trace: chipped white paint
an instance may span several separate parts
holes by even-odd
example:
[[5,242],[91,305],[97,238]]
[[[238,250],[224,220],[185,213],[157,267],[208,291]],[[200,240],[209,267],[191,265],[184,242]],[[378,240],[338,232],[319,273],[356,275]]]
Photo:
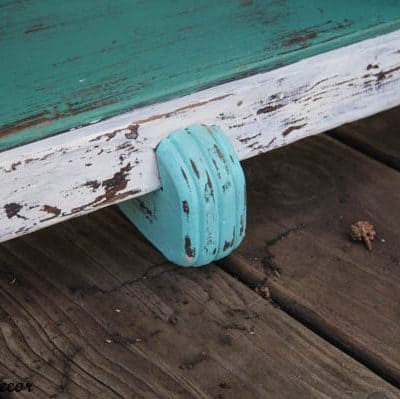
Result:
[[232,142],[241,160],[389,108],[400,104],[400,30],[392,33],[303,60],[288,66],[218,86],[177,99],[141,108],[119,116],[11,150],[0,154],[0,240],[6,240],[70,218],[90,212],[107,205],[150,192],[160,187],[153,149],[160,140],[174,130],[198,123],[220,125]]

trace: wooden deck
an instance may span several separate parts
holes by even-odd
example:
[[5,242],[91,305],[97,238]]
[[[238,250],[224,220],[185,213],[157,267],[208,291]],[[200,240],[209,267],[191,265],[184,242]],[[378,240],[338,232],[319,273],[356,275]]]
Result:
[[[264,272],[259,278],[269,277],[273,296],[276,289],[277,301],[291,313],[353,356],[396,384],[400,385],[400,257],[398,223],[400,219],[400,176],[399,172],[328,137],[319,137],[300,142],[282,150],[275,151],[267,159],[256,158],[246,163],[249,209],[249,227],[246,240],[237,252],[257,270]],[[349,241],[351,224],[359,220],[369,220],[375,227],[377,235],[370,253],[363,244]],[[385,123],[379,115],[371,121],[357,123],[351,127],[364,142],[373,143],[379,131],[380,141],[385,142]],[[397,139],[397,162],[400,158],[400,135]],[[234,254],[231,261],[239,262],[244,260]],[[382,115],[386,118],[395,116],[393,111]],[[394,141],[393,126],[389,141]],[[340,135],[348,133],[347,126]],[[363,135],[368,128],[370,135]],[[382,144],[381,151],[386,153]]]
[[[112,207],[0,244],[0,380],[8,383],[31,382],[34,390],[4,396],[19,398],[314,398],[396,399],[400,396],[400,254],[398,225],[400,220],[400,137],[394,127],[400,116],[399,108],[320,137],[313,137],[244,162],[248,183],[249,224],[246,239],[238,251],[219,264],[197,269],[178,268],[164,261],[161,255],[147,243],[117,209]],[[350,225],[357,220],[367,220],[375,226],[377,235],[369,252],[362,243],[349,240]]]

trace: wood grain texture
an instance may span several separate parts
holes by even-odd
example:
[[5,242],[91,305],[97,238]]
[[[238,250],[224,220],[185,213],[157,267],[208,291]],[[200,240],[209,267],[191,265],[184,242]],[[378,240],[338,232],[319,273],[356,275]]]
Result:
[[[248,185],[248,224],[247,237],[237,251],[255,268],[276,287],[283,306],[296,313],[315,329],[327,336],[347,350],[379,371],[388,379],[400,386],[400,251],[398,243],[398,222],[400,218],[400,173],[357,152],[326,136],[308,139],[276,151],[266,156],[261,156],[244,162]],[[375,226],[377,236],[370,253],[362,243],[350,241],[350,225],[359,220],[367,220]],[[251,276],[247,279],[254,284]],[[292,301],[288,306],[285,300]]]
[[347,144],[400,171],[400,108],[395,108],[375,116],[358,121],[351,124],[347,124],[333,131],[332,136]]
[[165,263],[160,255],[136,235],[131,225],[115,208],[104,210],[4,244],[0,248],[1,269],[0,304],[0,376],[10,381],[16,378],[30,380],[35,384],[35,398],[141,398],[244,398],[364,398],[376,391],[385,392],[389,399],[395,399],[399,392],[365,368],[318,337],[214,265],[199,269],[182,269]]
[[35,140],[123,112],[138,106],[183,95],[252,73],[268,70],[295,62],[301,59],[368,38],[374,37],[400,28],[400,9],[398,0],[359,0],[350,2],[343,0],[315,1],[227,0],[211,3],[207,0],[144,1],[138,0],[97,0],[94,8],[91,0],[71,0],[61,6],[52,0],[26,0],[22,2],[3,1],[0,7],[0,50],[1,54],[0,145],[2,149]]
[[241,160],[290,143],[309,135],[315,134],[394,106],[400,103],[400,30],[393,33],[310,58],[276,70],[229,83],[164,103],[139,109],[112,119],[0,153],[0,240],[3,241],[97,209],[115,203],[159,189],[159,179],[153,150],[162,139],[175,130],[199,123],[219,125],[232,143]]

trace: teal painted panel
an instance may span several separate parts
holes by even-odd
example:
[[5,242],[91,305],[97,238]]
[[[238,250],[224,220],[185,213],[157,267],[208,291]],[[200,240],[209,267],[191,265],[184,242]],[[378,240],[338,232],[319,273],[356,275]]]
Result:
[[0,73],[0,150],[41,138],[123,112],[138,106],[182,95],[229,80],[291,63],[306,57],[400,28],[400,0],[307,0],[147,0],[71,0],[67,1],[47,0],[0,0]]
[[120,208],[136,226],[170,261],[182,266],[202,266],[226,256],[239,245],[245,235],[246,219],[246,194],[244,173],[233,147],[220,129],[216,126],[195,125],[183,130],[175,131],[161,141],[156,150],[156,155],[161,183],[161,189],[137,198],[132,199],[120,204]]

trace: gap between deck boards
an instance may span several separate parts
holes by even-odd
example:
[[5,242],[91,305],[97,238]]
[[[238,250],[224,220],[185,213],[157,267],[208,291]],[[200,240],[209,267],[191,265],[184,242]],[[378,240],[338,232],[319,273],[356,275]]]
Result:
[[343,143],[350,146],[367,155],[397,170],[400,170],[400,108],[397,107],[374,116],[357,121],[337,128],[330,132],[329,135]]
[[257,292],[260,296],[268,298],[277,306],[282,310],[309,329],[357,361],[365,366],[395,387],[400,389],[400,369],[394,364],[392,364],[369,348],[356,341],[349,335],[324,319],[321,315],[314,311],[310,305],[300,297],[294,294],[284,287],[278,282],[268,278],[265,274],[248,264],[245,258],[236,253],[234,253],[222,260],[217,262],[220,267],[228,273],[237,278],[243,283]]

